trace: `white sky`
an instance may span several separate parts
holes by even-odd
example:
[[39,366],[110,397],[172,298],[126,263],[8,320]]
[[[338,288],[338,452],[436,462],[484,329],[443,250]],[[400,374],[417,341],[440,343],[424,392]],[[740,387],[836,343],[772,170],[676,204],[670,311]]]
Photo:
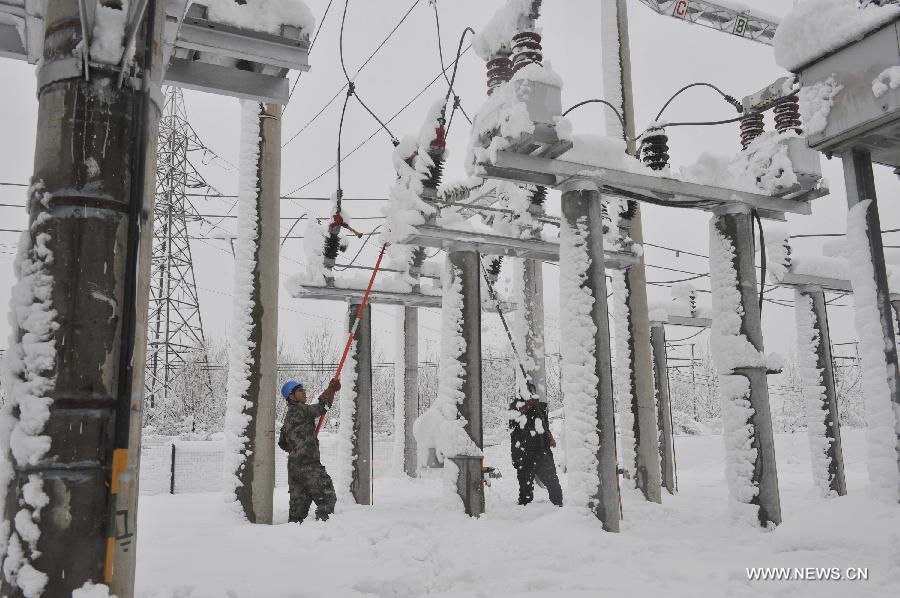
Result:
[[[660,16],[636,2],[630,2],[632,56],[638,130],[646,126],[669,95],[685,83],[711,81],[738,98],[754,92],[786,73],[775,65],[771,48]],[[424,0],[357,79],[357,93],[386,120],[439,73],[433,10]],[[603,95],[600,67],[599,4],[591,0],[545,0],[542,21],[545,58],[564,79],[564,106]],[[6,91],[0,94],[0,114],[4,114],[0,164],[0,182],[27,182],[32,170],[37,105],[32,66],[4,59],[0,65]],[[313,70],[303,75],[283,120],[284,141],[290,138],[331,98],[344,82],[338,57],[338,30],[343,3],[335,0],[310,60]],[[197,281],[207,337],[223,340],[229,328],[232,264],[230,252],[221,241],[193,244]],[[282,190],[286,195],[334,164],[340,97],[302,134],[283,149]],[[412,4],[412,0],[351,0],[345,31],[345,61],[352,74]],[[189,118],[206,145],[236,165],[239,128],[237,100],[185,91]],[[389,139],[382,132],[343,164],[343,185],[346,197],[385,197],[394,177]],[[649,242],[703,254],[708,252],[707,213],[644,206],[644,237]],[[846,206],[840,160],[822,163],[833,194],[814,203],[812,216],[788,218],[792,233],[842,232],[845,228]],[[702,151],[732,155],[739,147],[738,125],[671,130],[672,165],[691,164]],[[343,330],[344,304],[294,300],[281,292],[280,333],[287,345],[320,321]],[[439,2],[445,60],[452,60],[463,27],[479,29],[501,2],[497,0],[445,0]],[[710,91],[700,88],[684,94],[667,112],[667,119],[716,119],[734,116],[736,112]],[[471,50],[461,61],[456,88],[468,113],[474,114],[485,98],[484,65]],[[789,352],[794,339],[793,309],[765,303],[763,320],[767,351]],[[419,129],[426,107],[447,91],[443,78],[389,126],[397,137]],[[900,190],[896,177],[887,168],[875,167],[883,228],[900,227],[900,211],[889,198]],[[377,125],[356,103],[350,103],[344,131],[344,148],[351,148],[371,134]],[[445,180],[460,178],[468,134],[465,121],[458,117],[449,136],[450,155]],[[647,263],[700,272],[708,271],[707,261],[647,247]],[[559,308],[557,268],[545,265],[547,334],[558,337]],[[16,234],[0,232],[0,304],[8,301]],[[237,173],[226,164],[215,162],[201,166],[203,176],[225,193],[236,193]],[[576,133],[603,133],[603,107],[593,104],[571,114]],[[834,342],[855,340],[850,307],[835,307],[830,312]],[[438,310],[423,310],[420,317],[422,350],[437,349],[440,323]],[[281,263],[282,277],[295,273],[303,260],[301,240],[285,243]],[[388,350],[393,308],[375,307],[376,340]],[[327,202],[283,202],[282,215],[327,214]],[[335,189],[333,172],[295,193],[304,196],[329,196]],[[20,229],[27,223],[23,208],[0,207],[3,228]],[[782,0],[754,0],[753,8],[783,16],[793,3]],[[233,200],[197,201],[201,214],[225,214]],[[22,204],[25,196],[21,188],[0,186],[0,203]],[[379,216],[379,203],[347,203],[354,216]],[[496,316],[486,316],[486,322],[493,332],[487,342],[503,347]],[[681,275],[648,269],[649,281],[677,280]],[[320,21],[328,0],[306,0]],[[797,240],[799,250],[816,250],[819,240]],[[651,300],[668,298],[668,289],[650,287]],[[671,327],[668,338],[679,339],[694,331]],[[374,263],[374,248],[363,253],[360,264]],[[359,222],[361,230],[370,231],[379,221]],[[789,299],[792,293],[782,290],[769,296]],[[549,210],[559,213],[558,199],[553,198]],[[344,259],[352,257],[359,245],[353,244]],[[5,320],[0,326],[0,335],[9,335]],[[232,230],[234,220],[222,224]]]

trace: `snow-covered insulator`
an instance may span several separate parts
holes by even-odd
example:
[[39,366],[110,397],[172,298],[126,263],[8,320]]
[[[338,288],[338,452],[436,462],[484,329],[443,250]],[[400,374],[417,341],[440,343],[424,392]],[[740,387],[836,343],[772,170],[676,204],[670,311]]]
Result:
[[668,166],[670,156],[668,143],[669,139],[663,127],[658,126],[654,126],[647,129],[641,137],[640,155],[643,162],[651,169],[657,171],[662,170]]
[[744,150],[757,138],[765,132],[764,119],[763,114],[758,112],[754,112],[748,114],[741,119],[741,142]]
[[512,70],[513,74],[517,72],[521,69],[531,64],[541,64],[543,59],[542,48],[541,42],[542,38],[540,34],[532,31],[527,31],[516,34],[512,39],[513,48],[512,61]]
[[542,211],[544,203],[546,202],[548,191],[547,187],[543,186],[536,186],[530,195],[530,207],[533,206]]
[[607,202],[603,202],[601,205],[601,217],[603,233],[604,235],[608,233],[611,229],[612,225],[612,221],[610,216]]
[[427,151],[433,165],[429,169],[429,175],[423,182],[423,187],[435,190],[439,187],[443,176],[445,160],[444,158],[446,149],[446,134],[443,125],[435,129],[435,137],[431,142]]
[[492,59],[486,63],[488,95],[491,95],[495,89],[504,83],[509,81],[512,76],[512,63],[509,57],[501,56]]
[[777,131],[784,132],[793,129],[798,133],[802,135],[802,123],[798,96],[794,95],[786,98],[775,106],[773,110],[775,117],[775,126]]
[[492,284],[498,281],[502,265],[502,256],[498,256],[493,259],[489,265],[486,270],[486,274],[488,279]]
[[637,213],[638,205],[637,201],[633,200],[626,200],[623,205],[619,215],[620,219],[625,220],[631,220],[635,217]]

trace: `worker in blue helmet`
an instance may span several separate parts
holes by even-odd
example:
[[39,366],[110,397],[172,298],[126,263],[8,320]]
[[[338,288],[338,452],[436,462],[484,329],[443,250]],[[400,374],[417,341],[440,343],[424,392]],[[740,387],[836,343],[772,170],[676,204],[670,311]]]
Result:
[[519,505],[528,505],[533,499],[535,481],[537,478],[548,491],[550,501],[557,506],[562,506],[563,502],[562,490],[558,477],[552,451],[556,442],[550,430],[547,403],[541,401],[538,390],[533,380],[529,379],[526,382],[529,398],[524,400],[520,394],[511,403],[509,409],[509,423],[512,461],[517,473],[519,485]]
[[324,521],[334,512],[336,497],[332,481],[321,461],[318,439],[316,435],[316,422],[333,404],[335,393],[340,390],[340,382],[333,379],[319,397],[317,404],[309,404],[303,383],[291,380],[282,385],[281,395],[287,402],[287,408],[278,443],[280,448],[288,453],[289,522],[302,522],[306,517],[312,502],[316,503],[316,519]]

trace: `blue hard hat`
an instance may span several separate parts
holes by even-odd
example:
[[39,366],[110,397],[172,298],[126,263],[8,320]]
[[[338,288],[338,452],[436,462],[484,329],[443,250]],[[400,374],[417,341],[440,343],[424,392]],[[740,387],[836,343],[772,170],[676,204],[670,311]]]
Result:
[[293,380],[286,382],[282,387],[281,392],[283,399],[288,399],[295,389],[300,388],[302,389],[303,385],[299,382]]

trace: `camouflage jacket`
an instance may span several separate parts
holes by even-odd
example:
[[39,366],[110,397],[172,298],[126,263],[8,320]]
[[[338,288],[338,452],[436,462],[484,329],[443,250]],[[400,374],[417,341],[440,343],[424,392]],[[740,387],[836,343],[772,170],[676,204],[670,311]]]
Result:
[[281,449],[289,453],[289,461],[299,464],[316,464],[320,463],[319,443],[315,433],[315,429],[318,418],[326,413],[327,409],[325,402],[321,401],[316,404],[311,404],[289,401],[280,435],[278,445]]

